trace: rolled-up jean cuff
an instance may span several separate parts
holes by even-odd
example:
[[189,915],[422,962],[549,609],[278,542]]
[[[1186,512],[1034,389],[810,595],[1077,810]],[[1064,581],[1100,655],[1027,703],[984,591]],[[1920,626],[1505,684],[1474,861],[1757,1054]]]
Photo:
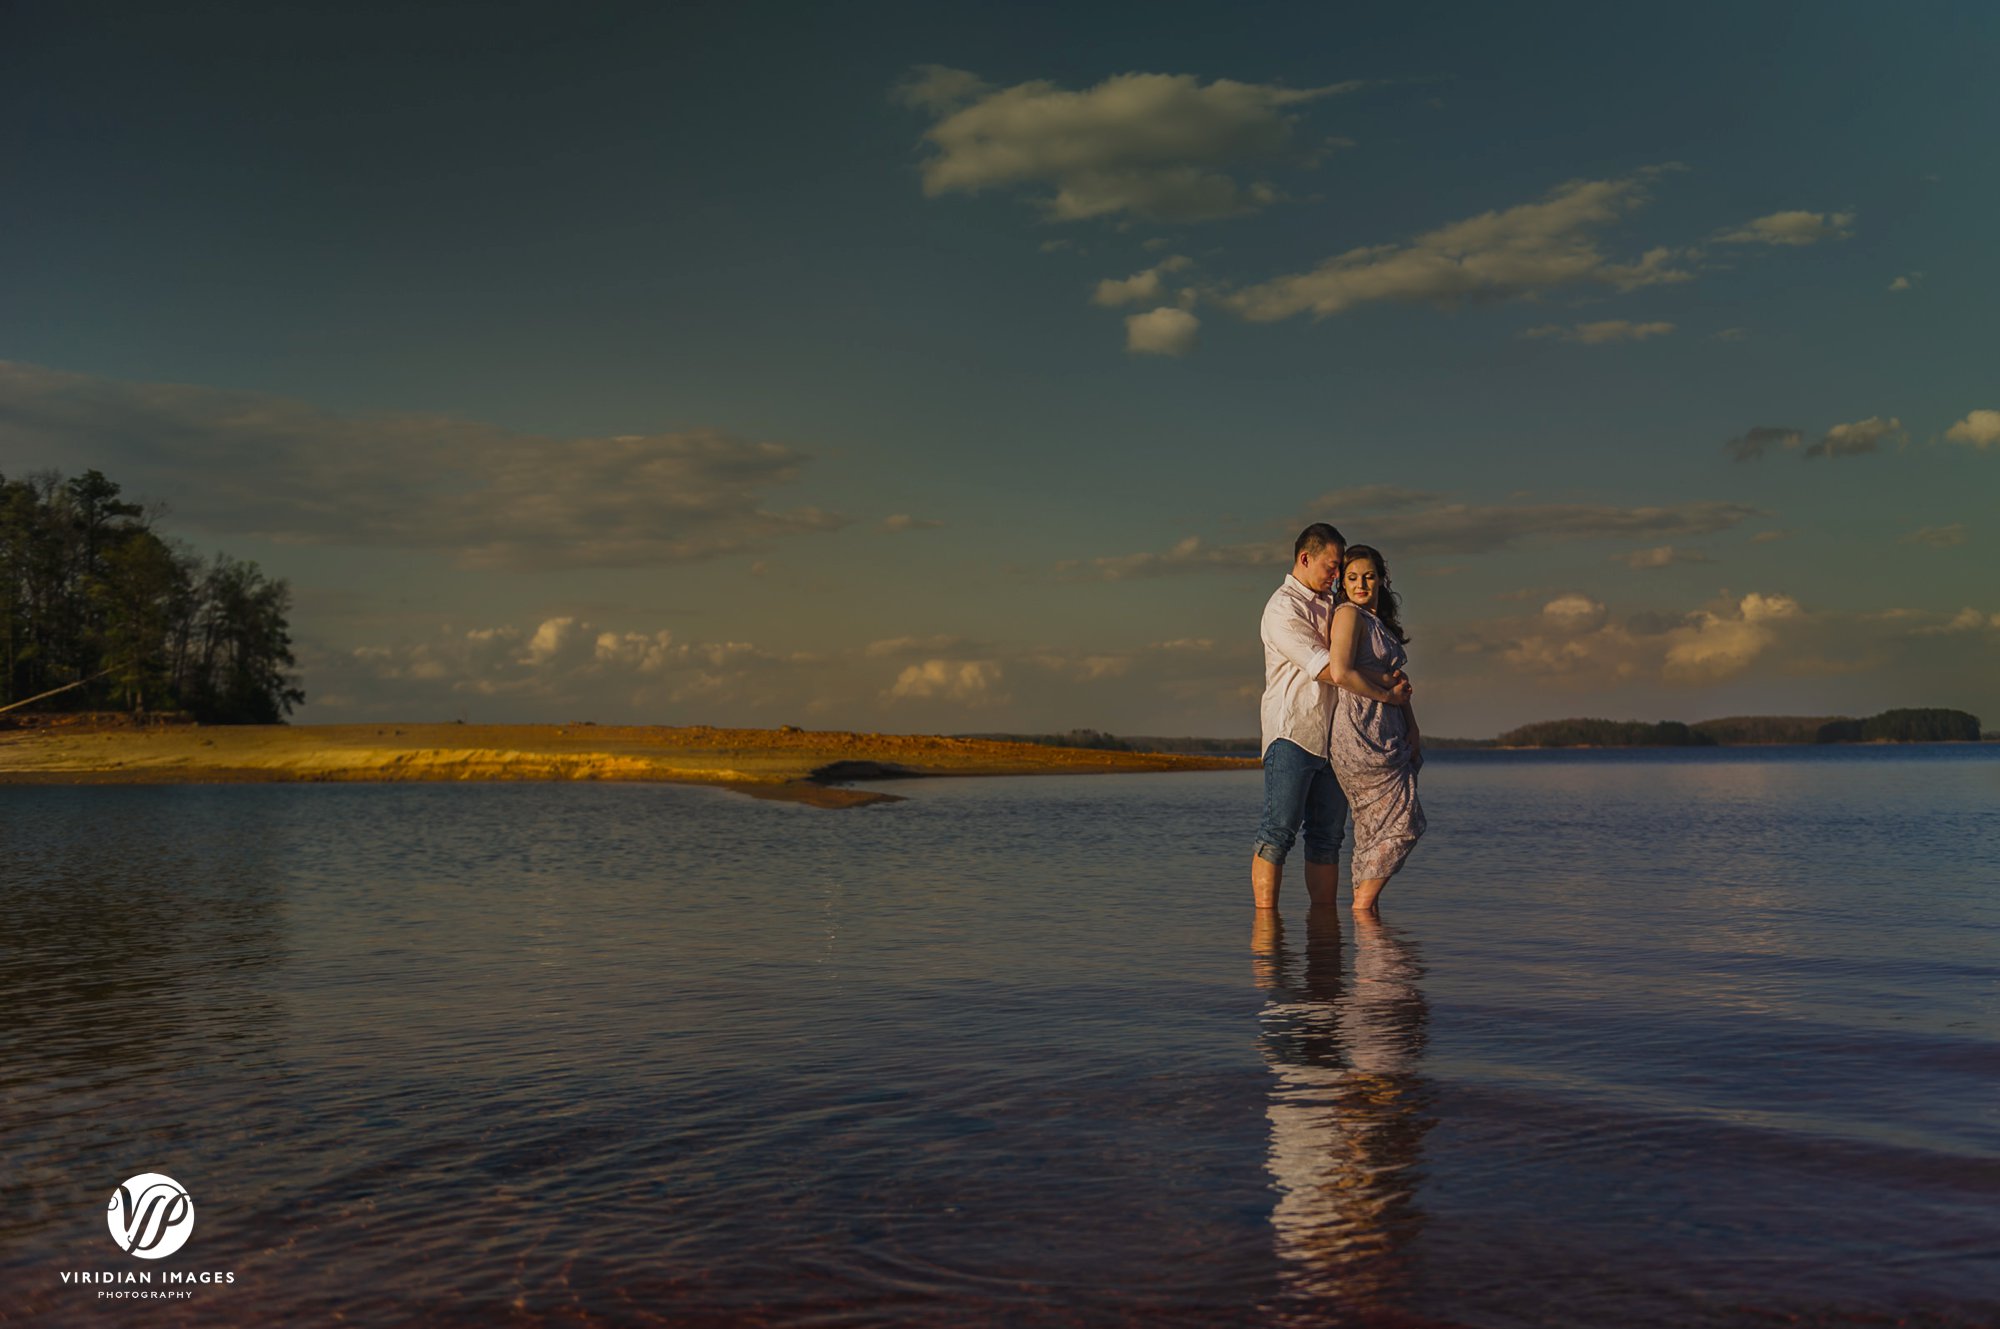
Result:
[[1255,840],[1257,856],[1281,866],[1302,838],[1307,861],[1324,864],[1338,861],[1348,806],[1327,757],[1314,754],[1281,737],[1269,744],[1264,755],[1264,806]]

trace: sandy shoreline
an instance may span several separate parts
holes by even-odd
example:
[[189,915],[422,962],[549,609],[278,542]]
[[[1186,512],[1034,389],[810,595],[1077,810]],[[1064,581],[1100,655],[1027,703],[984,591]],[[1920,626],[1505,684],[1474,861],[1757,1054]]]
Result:
[[825,807],[846,807],[893,800],[893,795],[841,787],[844,780],[898,777],[1253,769],[1257,763],[1246,759],[1112,752],[921,735],[655,726],[407,724],[137,727],[59,721],[0,731],[0,783],[194,783],[249,782],[578,780],[699,783]]

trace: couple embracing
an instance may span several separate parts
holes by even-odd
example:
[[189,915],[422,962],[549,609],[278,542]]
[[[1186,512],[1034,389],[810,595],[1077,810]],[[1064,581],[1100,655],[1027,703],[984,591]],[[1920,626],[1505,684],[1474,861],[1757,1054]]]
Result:
[[1378,551],[1364,545],[1349,546],[1334,526],[1316,522],[1299,534],[1289,574],[1265,607],[1261,628],[1267,675],[1261,710],[1265,798],[1251,872],[1256,908],[1276,909],[1284,862],[1303,828],[1306,888],[1313,906],[1336,904],[1338,855],[1349,810],[1356,824],[1351,869],[1354,911],[1372,914],[1381,892],[1426,828],[1415,779],[1423,759],[1405,666],[1407,637],[1398,620],[1399,598],[1390,590],[1387,565]]

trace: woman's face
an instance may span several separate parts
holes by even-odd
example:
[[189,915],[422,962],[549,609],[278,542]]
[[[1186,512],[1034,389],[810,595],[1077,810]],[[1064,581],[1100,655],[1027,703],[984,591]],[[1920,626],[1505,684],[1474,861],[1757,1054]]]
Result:
[[1359,606],[1373,607],[1378,593],[1379,569],[1372,559],[1361,558],[1348,563],[1342,574],[1342,585],[1346,599]]

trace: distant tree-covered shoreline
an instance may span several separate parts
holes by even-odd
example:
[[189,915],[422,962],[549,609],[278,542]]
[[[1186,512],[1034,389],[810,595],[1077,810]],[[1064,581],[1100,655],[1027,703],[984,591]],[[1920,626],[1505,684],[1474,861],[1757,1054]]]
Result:
[[[1693,723],[1577,718],[1539,722],[1517,728],[1492,739],[1424,738],[1428,747],[1440,749],[1619,747],[1687,747],[1888,742],[1981,742],[1980,718],[1966,712],[1942,708],[1894,709],[1866,719],[1837,716],[1738,716]],[[1050,734],[969,733],[966,737],[1088,749],[1177,754],[1259,754],[1258,738],[1204,738],[1120,737],[1090,728]]]
[[205,560],[158,535],[141,506],[121,499],[121,487],[94,469],[70,480],[50,471],[11,480],[0,474],[0,708],[31,700],[40,711],[182,712],[209,723],[275,723],[302,702],[286,617],[291,596],[286,581],[266,578],[254,564],[219,553]]
[[1964,711],[1941,708],[1906,708],[1886,711],[1870,718],[1762,716],[1729,717],[1690,725],[1672,721],[1655,723],[1596,719],[1570,719],[1540,722],[1506,732],[1492,743],[1497,747],[1739,746],[1765,744],[1830,744],[1835,743],[1981,741],[1980,719]]

